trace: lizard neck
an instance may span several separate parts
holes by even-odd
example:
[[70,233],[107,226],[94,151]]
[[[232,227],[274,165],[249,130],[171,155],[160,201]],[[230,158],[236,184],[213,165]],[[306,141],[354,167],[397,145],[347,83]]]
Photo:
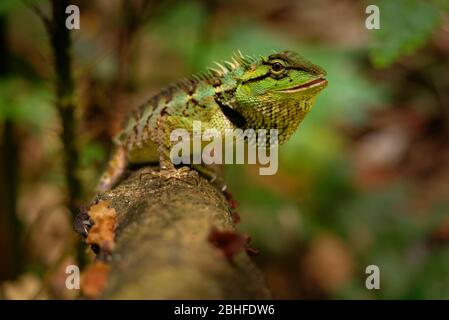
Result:
[[246,118],[246,123],[243,129],[278,129],[278,138],[279,144],[286,142],[290,136],[294,133],[298,126],[302,121],[310,110],[314,102],[314,98],[297,100],[293,98],[288,100],[277,100],[261,101],[257,102],[257,107],[239,107],[235,110],[240,113],[242,117]]

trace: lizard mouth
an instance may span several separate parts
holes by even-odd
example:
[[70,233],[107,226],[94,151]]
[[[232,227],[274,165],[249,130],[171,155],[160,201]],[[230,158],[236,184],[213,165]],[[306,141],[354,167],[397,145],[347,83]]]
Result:
[[308,90],[309,89],[319,87],[323,88],[327,85],[328,81],[327,80],[323,78],[319,78],[311,81],[304,84],[299,85],[294,87],[282,90],[280,90],[277,92],[291,93]]

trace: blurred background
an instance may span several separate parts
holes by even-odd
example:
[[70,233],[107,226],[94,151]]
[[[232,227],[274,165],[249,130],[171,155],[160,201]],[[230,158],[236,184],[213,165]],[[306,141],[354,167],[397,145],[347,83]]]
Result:
[[[88,203],[111,148],[111,136],[117,132],[126,113],[142,103],[160,88],[179,78],[205,68],[239,50],[247,54],[265,54],[275,50],[294,50],[327,69],[329,86],[318,98],[316,105],[291,140],[280,149],[279,172],[273,176],[260,176],[256,166],[227,166],[228,187],[238,202],[241,221],[237,229],[252,236],[252,245],[262,253],[254,259],[262,270],[274,297],[292,299],[392,299],[449,299],[449,1],[410,0],[383,1],[329,0],[199,0],[122,0],[70,1],[79,6],[81,15],[80,29],[71,31],[71,75],[73,86],[64,82],[72,117],[65,118],[56,93],[62,85],[55,68],[51,42],[43,20],[52,18],[50,1],[1,0],[0,7],[0,299],[71,299],[78,294],[65,288],[65,267],[81,258],[80,240],[72,229],[72,215],[80,205]],[[366,6],[374,3],[380,7],[380,30],[368,30],[365,26]],[[380,268],[380,290],[367,290],[365,267],[373,264]],[[73,126],[72,137],[61,139],[64,126]]]

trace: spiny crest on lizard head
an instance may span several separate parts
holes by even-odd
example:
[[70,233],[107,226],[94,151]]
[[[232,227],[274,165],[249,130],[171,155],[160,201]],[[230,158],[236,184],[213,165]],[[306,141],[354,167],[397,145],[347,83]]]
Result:
[[253,70],[258,66],[263,65],[268,65],[274,61],[277,60],[283,61],[284,65],[287,69],[295,69],[316,76],[327,74],[322,68],[314,64],[300,55],[290,51],[273,52],[272,54],[265,56],[258,56],[245,55],[239,50],[231,56],[230,60],[219,62],[215,62],[215,66],[208,68],[208,70],[204,72],[200,72],[184,78],[169,86],[167,89],[184,89],[188,91],[192,90],[197,83],[205,81],[214,84],[215,80],[222,78],[233,72],[240,71],[235,76],[240,80],[241,73]]
[[256,56],[245,55],[239,50],[231,56],[231,59],[219,62],[214,62],[215,66],[213,67],[209,67],[207,71],[203,72],[199,72],[192,75],[184,78],[174,84],[174,86],[180,88],[185,89],[189,89],[193,85],[199,82],[204,81],[209,81],[213,82],[212,80],[223,77],[229,73],[234,71],[239,68],[243,68],[245,70],[251,66],[251,64],[255,63],[259,60]]

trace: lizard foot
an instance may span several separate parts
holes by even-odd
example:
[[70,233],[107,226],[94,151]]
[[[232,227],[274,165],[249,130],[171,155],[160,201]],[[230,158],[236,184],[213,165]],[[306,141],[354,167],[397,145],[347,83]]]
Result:
[[[165,169],[167,168],[162,168],[161,170],[157,171],[153,169],[144,169],[140,175],[140,179],[145,176],[150,176],[150,179],[156,178],[162,181],[168,181],[174,179],[182,181],[194,185],[198,185],[200,181],[198,174],[195,170],[191,170],[188,166],[184,166],[178,169],[174,168]],[[194,181],[192,184],[192,180]]]
[[197,165],[194,164],[190,166],[200,174],[207,178],[209,181],[211,183],[216,187],[223,192],[227,189],[227,187],[223,179],[222,173],[220,167],[207,166]]

